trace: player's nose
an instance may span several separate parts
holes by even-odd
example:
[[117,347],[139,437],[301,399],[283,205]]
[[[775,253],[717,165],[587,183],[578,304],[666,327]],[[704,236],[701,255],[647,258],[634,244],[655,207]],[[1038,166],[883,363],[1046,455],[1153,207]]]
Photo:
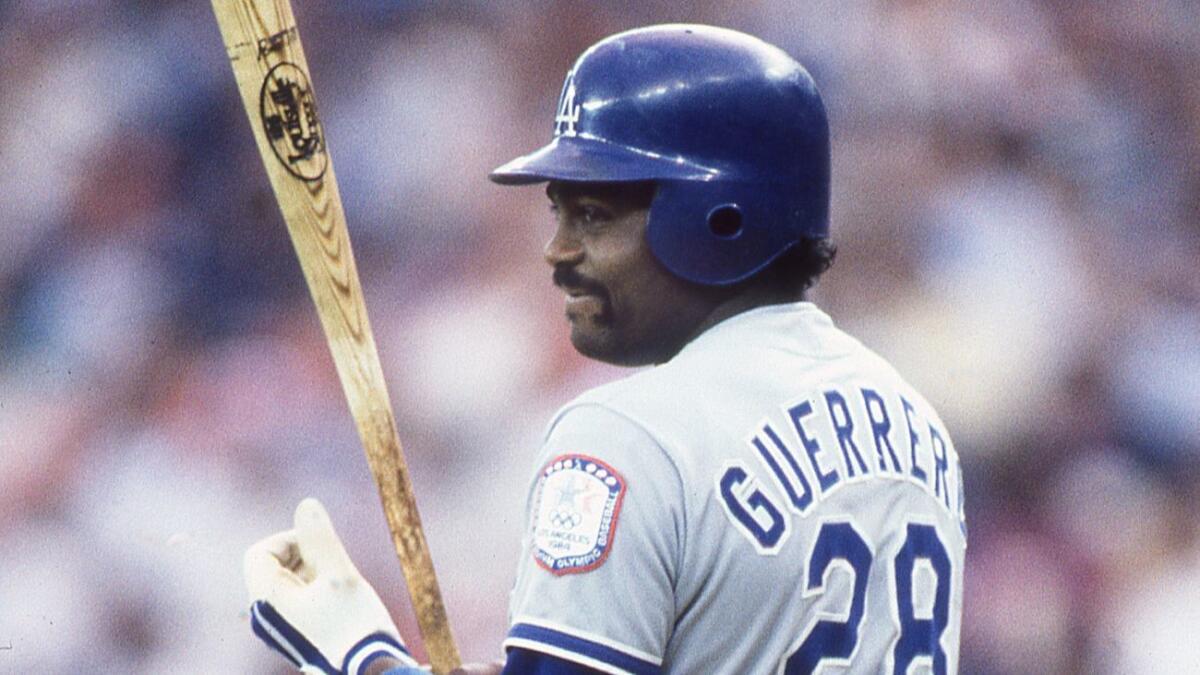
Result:
[[545,261],[553,267],[578,264],[583,258],[583,249],[578,239],[570,236],[563,227],[557,227],[553,237],[546,242],[543,252]]

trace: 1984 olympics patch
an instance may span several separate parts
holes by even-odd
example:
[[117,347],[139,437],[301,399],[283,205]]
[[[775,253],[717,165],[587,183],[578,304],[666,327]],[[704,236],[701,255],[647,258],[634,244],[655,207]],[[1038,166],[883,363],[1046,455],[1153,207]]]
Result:
[[536,503],[534,508],[533,555],[540,566],[557,575],[586,572],[598,567],[603,563],[611,549],[621,506],[627,485],[622,476],[604,462],[584,455],[568,454],[552,459],[541,472]]

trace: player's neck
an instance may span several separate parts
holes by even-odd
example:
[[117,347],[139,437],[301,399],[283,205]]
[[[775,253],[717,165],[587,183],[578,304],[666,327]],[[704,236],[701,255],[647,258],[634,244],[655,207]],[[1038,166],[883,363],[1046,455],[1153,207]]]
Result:
[[738,290],[716,304],[713,308],[680,345],[680,349],[671,355],[671,359],[688,344],[713,327],[729,318],[755,308],[770,305],[798,302],[804,299],[804,295],[771,287],[756,285],[751,285]]

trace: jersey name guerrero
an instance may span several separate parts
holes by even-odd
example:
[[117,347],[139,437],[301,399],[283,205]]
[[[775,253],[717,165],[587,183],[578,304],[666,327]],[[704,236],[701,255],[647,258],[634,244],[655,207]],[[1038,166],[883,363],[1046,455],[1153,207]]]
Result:
[[[945,508],[946,514],[957,519],[965,538],[966,528],[960,462],[947,445],[948,434],[935,422],[922,419],[908,398],[893,393],[889,404],[877,388],[857,387],[845,392],[833,387],[779,410],[777,416],[787,419],[783,426],[766,418],[749,436],[748,442],[767,473],[785,496],[787,511],[803,517],[842,486],[875,478],[911,481]],[[791,521],[778,501],[757,488],[760,472],[740,459],[730,459],[716,478],[719,493],[732,523],[742,530],[761,553],[773,554],[789,534]],[[870,438],[870,446],[864,448],[856,436]],[[862,404],[854,408],[847,400],[855,396]],[[825,426],[826,433],[817,435],[817,426]],[[835,443],[822,443],[821,438],[835,438]],[[904,422],[896,424],[893,417],[900,417]]]

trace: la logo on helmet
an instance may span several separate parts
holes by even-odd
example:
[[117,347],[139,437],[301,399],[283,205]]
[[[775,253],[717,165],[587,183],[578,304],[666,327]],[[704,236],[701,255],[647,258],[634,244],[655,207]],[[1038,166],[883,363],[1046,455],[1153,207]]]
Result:
[[572,137],[576,135],[576,125],[580,116],[580,106],[575,103],[575,87],[573,81],[573,70],[568,73],[555,118],[555,124],[554,135]]

